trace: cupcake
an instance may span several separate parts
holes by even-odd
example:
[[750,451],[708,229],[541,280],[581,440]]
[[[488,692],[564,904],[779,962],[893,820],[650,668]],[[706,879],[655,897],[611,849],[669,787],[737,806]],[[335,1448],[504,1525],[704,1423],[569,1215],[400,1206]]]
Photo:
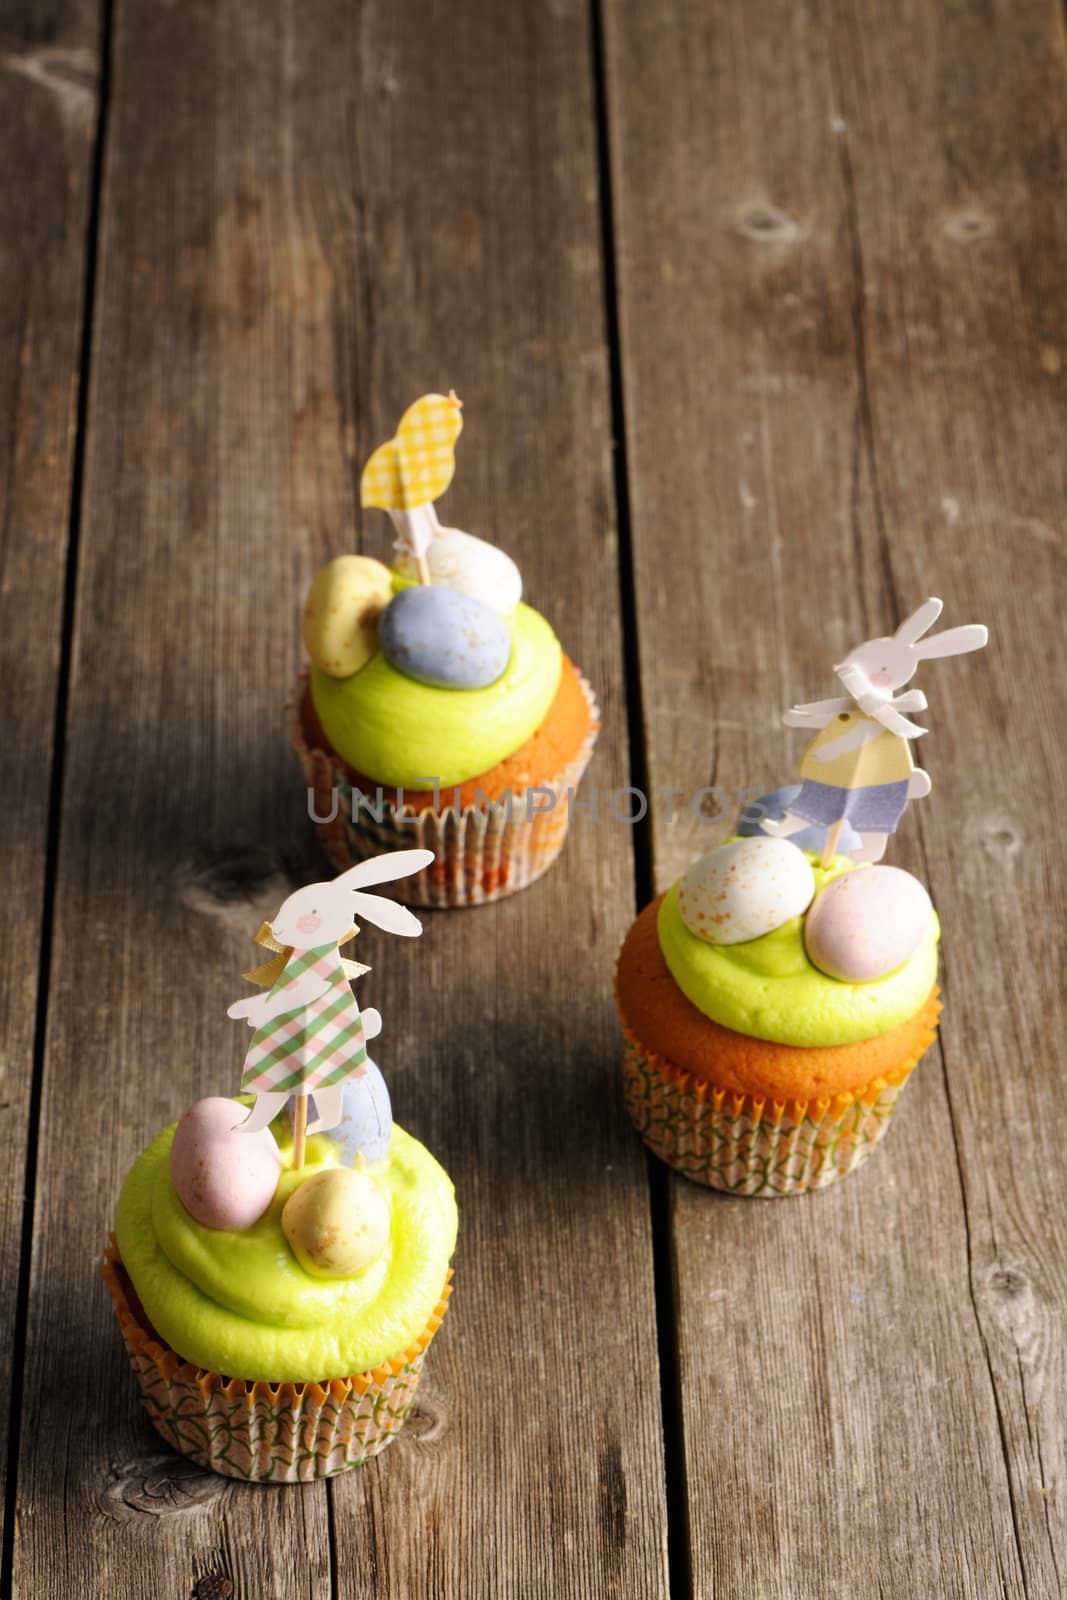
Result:
[[[624,1036],[626,1104],[635,1127],[654,1153],[697,1182],[738,1194],[774,1196],[825,1186],[862,1164],[885,1134],[902,1086],[935,1036],[938,1012],[936,916],[918,880],[892,867],[860,867],[841,855],[824,868],[817,857],[783,840],[755,838],[731,842],[708,854],[636,919],[623,944],[616,968],[616,997]],[[846,958],[862,948],[875,966],[894,963],[883,976],[857,981],[822,970],[827,947]],[[741,931],[746,937],[723,943],[722,935]]]
[[909,873],[879,864],[909,802],[931,792],[929,776],[913,764],[908,743],[926,731],[910,719],[928,704],[919,690],[897,695],[923,661],[980,649],[988,638],[986,627],[972,623],[925,638],[943,605],[930,597],[890,635],[863,642],[833,670],[845,695],[792,707],[785,724],[816,730],[799,766],[802,783],[773,791],[745,810],[740,837],[704,855],[634,923],[623,945],[616,969],[616,995],[625,1041],[626,1101],[636,1129],[655,1153],[696,1182],[737,1193],[770,1196],[823,1187],[862,1164],[885,1134],[903,1086],[935,1036],[940,1004],[937,984],[939,924],[924,886]]
[[361,1011],[348,984],[356,966],[338,953],[354,932],[353,914],[411,933],[404,909],[357,890],[390,875],[379,863],[366,863],[348,877],[298,890],[257,936],[276,956],[251,976],[267,991],[230,1007],[255,1030],[245,1058],[246,1097],[201,1099],[138,1156],[122,1188],[103,1270],[144,1404],[155,1427],[173,1447],[211,1471],[254,1481],[291,1482],[330,1475],[373,1458],[397,1434],[411,1406],[424,1359],[447,1308],[458,1219],[452,1183],[428,1150],[392,1121],[388,1091],[365,1046],[382,1025],[376,1011]]
[[289,732],[306,777],[311,815],[326,853],[339,869],[383,850],[426,848],[436,857],[430,870],[407,878],[400,892],[412,904],[459,906],[489,902],[534,882],[560,853],[567,833],[570,802],[590,758],[600,722],[592,690],[541,614],[521,601],[522,577],[507,554],[469,533],[439,525],[433,503],[451,481],[461,417],[458,398],[427,395],[407,410],[395,437],[372,455],[362,477],[362,504],[387,510],[397,534],[397,559],[392,569],[364,556],[341,556],[316,574],[304,608],[303,635],[311,662],[289,698]]

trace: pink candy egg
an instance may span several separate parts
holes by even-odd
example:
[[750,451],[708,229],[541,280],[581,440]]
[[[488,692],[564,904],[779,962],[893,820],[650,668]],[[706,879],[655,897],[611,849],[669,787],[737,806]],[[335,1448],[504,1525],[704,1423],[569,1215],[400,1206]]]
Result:
[[281,1169],[280,1155],[269,1128],[247,1134],[233,1130],[247,1115],[247,1108],[234,1100],[210,1096],[195,1103],[178,1122],[170,1152],[170,1172],[177,1196],[193,1218],[206,1227],[222,1230],[239,1230],[250,1227],[264,1214],[273,1199]]
[[806,951],[812,963],[827,975],[851,983],[867,983],[886,976],[904,964],[918,948],[931,925],[932,905],[925,887],[912,875],[896,867],[875,865],[851,871],[835,879],[817,896],[805,920]]

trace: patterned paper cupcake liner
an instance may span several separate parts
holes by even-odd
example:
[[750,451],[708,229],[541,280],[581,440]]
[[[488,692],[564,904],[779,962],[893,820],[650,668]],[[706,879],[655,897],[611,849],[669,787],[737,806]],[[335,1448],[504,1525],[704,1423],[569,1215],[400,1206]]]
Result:
[[144,1326],[113,1238],[106,1252],[101,1272],[113,1299],[131,1363],[148,1417],[168,1444],[203,1467],[229,1477],[258,1482],[290,1483],[328,1477],[365,1463],[387,1446],[400,1430],[410,1411],[427,1349],[447,1310],[452,1271],[424,1331],[405,1352],[371,1371],[341,1380],[276,1385],[226,1377],[188,1365]]
[[903,1085],[934,1038],[941,1005],[935,994],[927,1003],[923,1030],[912,1055],[856,1093],[843,1093],[826,1100],[776,1102],[721,1090],[649,1052],[623,1023],[625,1054],[624,1071],[626,1108],[638,1133],[654,1153],[687,1178],[713,1188],[740,1195],[766,1197],[798,1194],[827,1186],[854,1171],[868,1159],[887,1130]]
[[[547,871],[563,849],[571,818],[568,791],[576,790],[590,760],[599,730],[599,713],[591,685],[579,676],[590,714],[590,728],[576,757],[552,780],[511,797],[510,817],[504,803],[484,808],[470,806],[458,812],[442,802],[441,808],[408,815],[372,794],[356,805],[348,775],[325,750],[307,745],[301,714],[308,682],[305,669],[286,703],[290,737],[314,799],[315,816],[330,818],[314,825],[330,863],[340,870],[385,851],[425,848],[434,852],[434,864],[394,885],[396,898],[411,906],[458,907],[489,903],[527,887]],[[556,798],[549,807],[546,790]]]

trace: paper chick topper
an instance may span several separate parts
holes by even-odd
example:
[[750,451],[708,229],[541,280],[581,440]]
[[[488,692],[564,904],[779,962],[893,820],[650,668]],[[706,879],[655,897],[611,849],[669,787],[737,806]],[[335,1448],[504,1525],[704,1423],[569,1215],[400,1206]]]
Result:
[[394,437],[376,449],[367,462],[361,478],[361,505],[387,510],[395,526],[399,548],[408,550],[419,567],[420,582],[429,583],[429,577],[422,565],[430,544],[441,528],[433,504],[450,487],[455,471],[454,446],[462,428],[462,403],[452,389],[447,396],[427,393],[406,409]]
[[913,764],[908,742],[928,731],[910,718],[928,707],[925,695],[918,689],[895,695],[912,677],[922,661],[970,652],[986,646],[989,630],[981,624],[961,625],[924,638],[942,611],[942,601],[931,596],[890,635],[869,640],[855,648],[833,669],[847,695],[796,706],[783,715],[786,726],[818,729],[800,763],[801,788],[781,820],[763,822],[763,832],[785,838],[813,824],[828,829],[822,864],[830,864],[846,820],[859,835],[860,845],[850,852],[855,861],[879,861],[909,801],[927,795],[932,787],[928,774]]
[[[245,976],[267,986],[266,992],[237,1001],[228,1008],[229,1017],[244,1020],[255,1032],[244,1059],[241,1090],[255,1094],[255,1105],[239,1131],[256,1132],[266,1127],[295,1095],[294,1166],[302,1167],[306,1132],[327,1131],[342,1121],[345,1082],[366,1072],[367,1044],[381,1029],[381,1017],[374,1011],[361,1012],[349,981],[370,969],[341,957],[340,948],[359,932],[352,924],[356,914],[383,930],[408,937],[422,934],[421,924],[409,909],[362,890],[419,872],[434,860],[433,851],[417,849],[390,853],[355,865],[332,881],[309,884],[289,895],[273,918],[258,931],[257,941],[276,951],[275,959]],[[315,1094],[316,1122],[307,1128],[307,1098]]]

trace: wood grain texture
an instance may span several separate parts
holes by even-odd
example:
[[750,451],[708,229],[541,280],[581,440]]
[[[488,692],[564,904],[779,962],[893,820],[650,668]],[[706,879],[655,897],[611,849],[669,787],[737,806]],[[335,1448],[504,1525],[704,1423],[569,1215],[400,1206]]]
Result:
[[[694,1594],[803,1600],[863,1595],[1051,1596],[1063,1592],[1065,1254],[1058,1132],[1063,1123],[1063,841],[1042,823],[1064,791],[1055,695],[1063,681],[1064,168],[1067,157],[1062,20],[1055,5],[781,4],[679,4],[607,7],[606,34],[629,467],[645,723],[653,784],[762,788],[788,778],[801,749],[778,726],[783,706],[830,692],[828,667],[850,643],[883,629],[930,591],[947,598],[946,622],[988,619],[994,637],[985,655],[925,668],[934,795],[909,813],[891,857],[927,880],[945,926],[943,1043],[911,1083],[886,1146],[863,1172],[802,1202],[762,1205],[675,1184],[672,1217]],[[656,878],[664,884],[725,830],[660,808],[654,827]]]
[[[0,1015],[3,1019],[0,1080],[0,1348],[11,1351],[16,1310],[24,1204],[27,1122],[31,1099],[48,843],[49,807],[72,484],[89,186],[97,108],[96,4],[74,3],[52,7],[47,15],[29,4],[5,7],[0,25],[0,217],[0,682],[4,687],[4,727],[0,747],[0,811],[4,842],[3,891],[0,895]],[[0,1385],[0,1476],[6,1477],[9,1382]]]
[[[298,663],[299,600],[319,563],[356,544],[358,467],[415,393],[454,384],[467,404],[457,480],[442,511],[509,548],[524,568],[528,591],[598,688],[607,724],[590,778],[606,790],[624,780],[625,742],[587,15],[577,4],[506,16],[486,2],[404,20],[382,5],[162,5],[122,2],[116,16],[59,891],[61,908],[43,1096],[17,1579],[19,1597],[95,1592],[177,1596],[208,1570],[228,1573],[239,1597],[480,1595],[532,1588],[561,1597],[665,1593],[662,1457],[645,1163],[621,1116],[609,969],[633,896],[628,830],[580,827],[560,865],[540,885],[498,908],[430,917],[421,946],[366,934],[373,971],[363,991],[386,1017],[380,1051],[398,1115],[455,1173],[462,1217],[454,1309],[435,1344],[412,1428],[376,1465],[323,1486],[273,1493],[204,1476],[165,1451],[141,1414],[95,1265],[122,1174],[148,1137],[198,1096],[236,1086],[243,1041],[224,1013],[254,952],[250,934],[292,883],[321,874],[281,708]],[[390,536],[378,517],[361,545],[385,556]]]

